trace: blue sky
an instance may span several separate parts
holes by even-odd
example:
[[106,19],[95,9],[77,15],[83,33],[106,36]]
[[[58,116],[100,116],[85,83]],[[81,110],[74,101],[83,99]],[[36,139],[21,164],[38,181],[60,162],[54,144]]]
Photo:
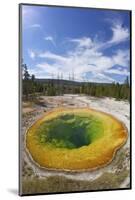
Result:
[[24,63],[26,63],[31,74],[35,74],[36,78],[56,78],[60,77],[64,79],[72,79],[73,73],[75,81],[105,82],[123,82],[128,75],[129,77],[130,63],[130,19],[128,11],[116,11],[92,9],[74,8],[47,7],[39,6],[28,6],[24,5],[22,8],[22,40],[23,56]]

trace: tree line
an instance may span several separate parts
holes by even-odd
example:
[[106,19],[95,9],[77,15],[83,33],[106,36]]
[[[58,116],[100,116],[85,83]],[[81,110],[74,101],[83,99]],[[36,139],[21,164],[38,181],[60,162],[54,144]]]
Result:
[[62,80],[58,78],[57,80],[51,79],[47,82],[46,83],[38,81],[36,79],[34,74],[30,75],[28,68],[26,64],[22,64],[22,68],[23,74],[22,84],[23,98],[26,100],[32,100],[36,98],[39,95],[53,96],[67,94],[65,93],[71,94],[75,94],[88,95],[96,97],[112,97],[117,99],[118,100],[130,100],[130,86],[128,76],[125,80],[123,84],[117,83],[97,83],[85,82],[77,84],[74,84],[74,81],[72,81],[72,84],[64,84],[64,79],[62,83],[61,81]]

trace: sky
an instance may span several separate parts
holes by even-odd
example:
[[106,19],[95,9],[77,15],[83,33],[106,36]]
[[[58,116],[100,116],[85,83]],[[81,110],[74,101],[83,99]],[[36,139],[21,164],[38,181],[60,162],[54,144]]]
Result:
[[130,15],[129,11],[117,11],[96,9],[74,8],[70,8],[54,7],[22,5],[22,55],[23,61],[28,67],[30,74],[34,74],[36,78],[60,78],[68,80],[74,79],[76,81],[85,81],[103,83],[109,83],[116,82],[123,83],[128,75],[130,77]]

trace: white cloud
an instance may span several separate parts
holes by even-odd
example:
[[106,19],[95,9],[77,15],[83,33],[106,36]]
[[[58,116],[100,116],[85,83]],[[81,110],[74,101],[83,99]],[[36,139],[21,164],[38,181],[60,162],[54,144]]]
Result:
[[50,41],[54,46],[55,44],[54,40],[52,36],[48,36],[43,38],[45,39],[43,40]]
[[119,24],[115,24],[111,29],[112,29],[113,35],[111,39],[108,43],[113,44],[111,43],[117,44],[121,42],[122,42],[126,41],[129,37],[129,31],[125,26],[124,28],[120,22]]
[[105,42],[99,41],[95,41],[90,38],[87,37],[79,38],[70,39],[70,42],[76,43],[78,47],[83,48],[90,48],[100,51],[105,49],[110,48],[113,46],[126,41],[129,39],[129,34],[130,36],[128,28],[122,26],[122,23],[119,21],[118,20],[115,24],[114,22],[111,28],[112,32],[112,36],[109,40]]
[[40,63],[42,64],[37,64],[37,66],[40,72],[42,71],[45,76],[46,78],[46,76],[50,76],[51,79],[53,73],[54,77],[56,77],[56,76],[60,70],[58,66],[54,64],[55,65],[50,65],[47,63]]
[[43,52],[45,53],[41,53],[40,52],[39,57],[43,58],[47,58],[58,61],[64,61],[68,59],[64,57],[56,54],[54,54],[50,52]]
[[117,50],[117,54],[115,54],[112,58],[115,65],[117,65],[117,64],[121,66],[126,67],[128,66],[129,58],[129,51],[127,50],[123,51],[125,50]]
[[36,54],[33,50],[29,49],[28,52],[29,55],[31,59],[35,59],[36,55]]
[[93,47],[93,43],[91,39],[92,38],[82,37],[84,38],[76,39],[72,39],[69,41],[77,43],[79,47],[82,47],[89,48]]
[[46,40],[53,41],[53,37],[52,36],[48,36],[44,38]]
[[102,73],[93,73],[93,76],[91,81],[93,82],[97,82],[97,79],[99,83],[106,82],[114,82],[116,81],[112,78]]
[[108,69],[110,70],[106,70],[105,72],[110,74],[114,74],[121,75],[129,76],[129,72],[125,69],[121,70],[115,69]]
[[[82,81],[101,82],[112,82],[117,81],[110,76],[114,74],[128,76],[129,74],[128,68],[129,62],[129,50],[119,49],[112,54],[114,55],[106,55],[102,52],[104,48],[109,48],[113,45],[115,45],[125,41],[129,39],[129,33],[128,29],[124,27],[120,24],[116,23],[116,25],[113,25],[111,29],[112,31],[112,38],[104,43],[101,41],[97,41],[91,40],[93,39],[89,37],[75,38],[71,39],[68,41],[74,44],[73,50],[69,50],[63,55],[56,54],[48,51],[37,53],[37,57],[41,58],[45,58],[46,62],[41,62],[36,65],[35,68],[39,77],[47,77],[45,78],[51,77],[53,73],[55,79],[59,74],[63,74],[63,79],[69,79],[69,73],[71,77],[74,71],[75,80]],[[54,39],[50,36],[43,38],[53,43]],[[113,66],[119,66],[118,68],[114,69]]]
[[116,22],[111,22],[112,26],[111,25],[112,36],[108,41],[104,42],[104,43],[100,41],[99,43],[98,41],[98,45],[96,42],[96,49],[101,50],[108,49],[106,48],[111,48],[113,46],[129,40],[130,33],[129,32],[128,28],[124,27],[123,26],[121,21],[120,20],[116,20]]
[[50,78],[51,76],[52,75],[45,72],[47,71],[43,71],[42,69],[35,70],[37,69],[29,69],[30,74],[34,74],[36,77],[37,78]]
[[31,25],[38,24],[38,22],[37,24],[40,14],[37,10],[36,8],[29,6],[24,5],[23,7],[22,5],[22,19],[24,28],[31,28]]
[[23,17],[28,16],[26,15],[30,15],[34,12],[33,11],[29,6],[23,6],[22,9],[22,13]]
[[[116,81],[114,79],[110,77],[110,74],[118,74],[129,75],[129,73],[125,67],[128,67],[129,55],[127,50],[117,50],[117,51],[114,55],[110,56],[106,56],[102,53],[92,48],[83,48],[81,49],[76,47],[74,51],[67,52],[67,54],[63,56],[48,52],[39,53],[38,56],[44,58],[46,58],[51,61],[51,64],[50,64],[46,62],[42,62],[36,65],[37,69],[41,70],[51,76],[53,73],[56,79],[58,73],[63,73],[63,78],[68,80],[69,72],[71,76],[73,71],[75,75],[75,80],[83,81],[86,80],[98,82],[112,82]],[[111,69],[111,68],[116,65],[120,65],[122,70],[117,70]],[[90,77],[87,75],[91,73]]]
[[33,24],[28,27],[32,28],[41,28],[41,25],[39,24]]

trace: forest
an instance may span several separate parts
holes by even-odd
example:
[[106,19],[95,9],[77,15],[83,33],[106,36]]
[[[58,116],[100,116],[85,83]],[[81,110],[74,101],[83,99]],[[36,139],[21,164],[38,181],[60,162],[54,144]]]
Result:
[[64,80],[63,81],[62,76],[57,78],[58,79],[37,79],[34,74],[31,75],[26,64],[22,64],[22,70],[23,74],[22,81],[22,90],[23,100],[31,100],[35,99],[38,95],[52,96],[68,94],[74,94],[87,95],[95,97],[112,97],[117,99],[115,100],[126,100],[130,101],[130,84],[129,79],[130,78],[126,77],[125,81],[121,84],[117,82],[109,83],[95,83],[86,81],[84,82],[78,82],[74,80],[74,76],[72,79],[68,80]]

